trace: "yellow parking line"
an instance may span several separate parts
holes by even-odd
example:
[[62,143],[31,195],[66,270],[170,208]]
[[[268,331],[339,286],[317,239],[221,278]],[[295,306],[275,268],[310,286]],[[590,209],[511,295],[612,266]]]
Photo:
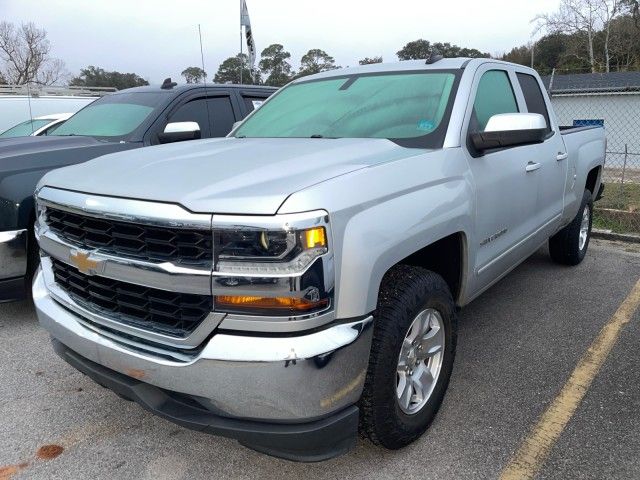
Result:
[[503,471],[500,478],[504,480],[513,480],[532,479],[541,468],[558,438],[575,412],[598,372],[608,356],[622,329],[631,319],[634,313],[640,304],[640,279],[630,293],[602,329],[599,334],[582,357],[563,388],[540,418],[534,428],[524,440]]

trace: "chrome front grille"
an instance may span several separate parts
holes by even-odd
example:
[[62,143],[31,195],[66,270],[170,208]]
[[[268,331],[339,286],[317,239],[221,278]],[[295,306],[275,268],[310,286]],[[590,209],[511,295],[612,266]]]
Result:
[[102,253],[154,262],[170,262],[183,265],[200,265],[211,264],[213,260],[212,236],[210,231],[199,229],[175,228],[138,224],[91,216],[87,216],[53,207],[47,207],[45,213],[45,222],[50,229],[62,238],[70,241],[82,248],[89,249],[99,249]]
[[121,323],[156,333],[176,337],[185,337],[192,333],[212,311],[212,296],[179,293],[151,288],[98,276],[85,275],[73,267],[58,260],[52,259],[52,266],[55,282],[80,306],[97,314],[116,319]]

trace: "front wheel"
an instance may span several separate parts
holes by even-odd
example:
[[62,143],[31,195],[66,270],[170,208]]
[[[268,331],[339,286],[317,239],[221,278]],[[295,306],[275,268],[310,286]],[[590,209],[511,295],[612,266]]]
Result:
[[585,189],[579,210],[572,222],[549,239],[549,249],[551,257],[557,263],[568,265],[578,265],[584,258],[587,251],[591,234],[593,207],[592,193]]
[[377,310],[374,319],[374,335],[368,370],[361,402],[361,432],[374,443],[393,450],[404,447],[422,435],[434,418],[442,402],[451,375],[455,353],[456,339],[456,320],[455,307],[449,288],[441,276],[419,267],[401,265],[393,268],[385,275],[380,290]]

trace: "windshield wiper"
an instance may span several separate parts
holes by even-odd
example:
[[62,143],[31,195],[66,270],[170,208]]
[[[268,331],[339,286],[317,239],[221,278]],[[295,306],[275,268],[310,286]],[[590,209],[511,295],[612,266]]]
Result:
[[324,135],[320,134],[314,134],[309,137],[310,138],[325,138]]

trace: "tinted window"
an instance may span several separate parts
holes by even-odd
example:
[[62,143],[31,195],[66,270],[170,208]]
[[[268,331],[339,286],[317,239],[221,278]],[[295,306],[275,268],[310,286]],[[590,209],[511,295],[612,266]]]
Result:
[[230,132],[235,121],[236,121],[230,99],[227,95],[222,97],[212,97],[208,99],[209,106],[211,114],[212,128],[212,137],[221,137],[225,136]]
[[474,123],[472,131],[484,131],[490,117],[496,114],[507,113],[514,113],[518,112],[518,107],[508,75],[506,71],[498,70],[491,70],[484,73],[479,82],[474,105],[475,119],[471,121]]
[[69,135],[105,137],[124,137],[134,131],[164,99],[164,95],[160,93],[139,92],[137,93],[121,93],[109,95],[101,98],[82,109],[48,135],[64,136]]
[[167,123],[180,122],[197,122],[200,128],[202,138],[206,138],[210,136],[209,121],[209,115],[207,109],[206,98],[199,98],[190,101],[180,106],[170,116]]
[[427,137],[434,133],[442,123],[445,129],[448,121],[446,113],[456,77],[454,73],[444,72],[426,72],[422,73],[405,73],[354,75],[293,83],[281,90],[249,118],[236,132],[236,136],[243,137],[303,138],[316,137],[339,138],[376,138],[405,139],[425,138],[423,144],[428,143]]
[[525,98],[528,112],[540,114],[544,116],[547,126],[547,131],[550,132],[551,130],[549,117],[544,98],[537,81],[535,77],[531,75],[521,73],[517,73],[517,77]]

